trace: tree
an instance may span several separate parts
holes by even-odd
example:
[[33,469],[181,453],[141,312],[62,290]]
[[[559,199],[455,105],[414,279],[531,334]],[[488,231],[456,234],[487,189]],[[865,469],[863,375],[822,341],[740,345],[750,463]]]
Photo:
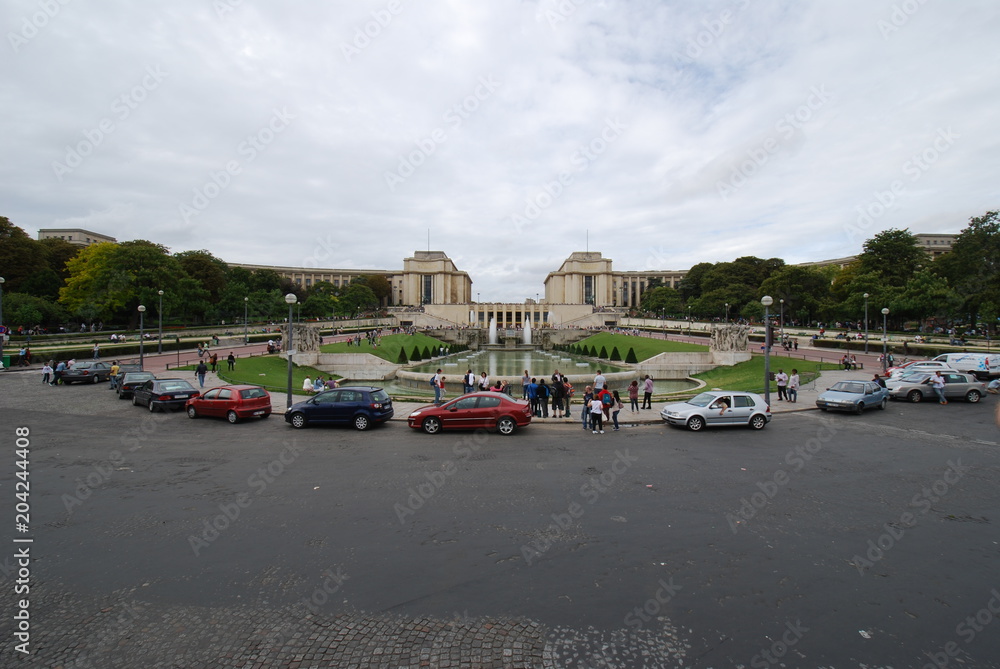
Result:
[[702,282],[704,275],[714,267],[714,263],[703,262],[692,266],[679,284],[679,291],[682,298],[686,301],[699,297],[702,292]]
[[620,361],[622,360],[621,356],[617,347],[615,346],[611,352],[609,360],[614,361]]
[[392,286],[388,279],[382,275],[364,275],[365,283],[378,300],[380,304],[385,304],[391,299],[392,291]]
[[983,216],[970,218],[970,224],[960,232],[953,245],[951,251],[935,261],[934,265],[942,276],[946,277],[960,298],[952,315],[959,316],[986,317],[987,323],[994,324],[997,316],[997,307],[1000,303],[1000,212],[988,211]]
[[187,274],[199,283],[202,288],[207,292],[212,303],[217,303],[228,282],[227,271],[228,267],[226,263],[205,250],[179,252],[174,255]]
[[40,243],[28,236],[24,230],[10,222],[7,217],[0,217],[0,267],[6,282],[5,289],[12,292],[20,290],[23,281],[47,265],[44,249]]
[[69,273],[66,267],[67,262],[79,253],[80,248],[63,239],[55,238],[46,238],[38,241],[45,254],[47,265],[63,280],[69,277]]
[[625,358],[625,362],[631,364],[637,364],[638,360],[633,347],[630,347],[628,352]]
[[32,327],[39,325],[52,328],[66,321],[67,314],[64,308],[56,302],[25,293],[10,293],[4,292],[4,319],[6,323],[15,327],[22,325],[26,327]]
[[815,267],[792,266],[784,266],[761,284],[759,291],[761,295],[770,295],[775,301],[775,309],[781,312],[780,300],[784,300],[783,310],[786,319],[795,319],[805,323],[810,322],[828,300],[830,292],[830,280],[824,271]]
[[373,292],[366,285],[358,283],[352,283],[343,291],[337,303],[337,309],[339,314],[350,317],[354,317],[360,312],[377,307],[378,301]]
[[877,274],[886,285],[899,288],[904,287],[918,269],[930,263],[930,258],[920,245],[916,237],[907,230],[890,229],[879,233],[865,242],[862,253],[857,258],[860,272]]
[[645,312],[670,314],[679,312],[681,304],[681,297],[679,292],[673,288],[664,286],[660,286],[645,291],[642,296],[640,304],[640,309]]

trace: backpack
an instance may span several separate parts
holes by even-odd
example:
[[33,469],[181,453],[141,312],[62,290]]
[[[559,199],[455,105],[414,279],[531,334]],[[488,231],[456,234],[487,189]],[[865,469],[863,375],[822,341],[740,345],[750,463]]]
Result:
[[437,375],[435,375],[431,377],[429,381],[429,385],[432,387],[436,387],[437,385],[436,381],[437,377]]
[[603,393],[601,397],[602,404],[606,407],[611,406],[613,397],[607,393]]

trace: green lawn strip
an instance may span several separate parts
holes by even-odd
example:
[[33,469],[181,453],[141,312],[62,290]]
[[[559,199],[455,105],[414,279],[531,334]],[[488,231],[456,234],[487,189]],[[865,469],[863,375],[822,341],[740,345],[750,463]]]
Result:
[[630,347],[634,348],[637,360],[642,361],[664,352],[707,352],[710,348],[706,345],[702,345],[636,336],[622,335],[610,333],[598,333],[587,338],[578,343],[589,347],[594,346],[599,352],[604,346],[610,354],[615,346],[624,360]]
[[[764,356],[754,355],[751,360],[730,367],[722,366],[710,371],[692,376],[707,383],[706,389],[719,388],[727,390],[745,391],[762,393],[764,389]],[[780,369],[790,376],[792,369],[799,369],[800,385],[804,385],[814,380],[822,370],[833,370],[841,368],[838,364],[771,355],[770,360],[770,371],[775,374]],[[771,390],[776,392],[776,383],[771,381]]]
[[414,347],[418,347],[422,353],[425,347],[435,352],[442,346],[448,346],[443,341],[421,333],[417,333],[412,335],[398,334],[383,336],[380,340],[378,347],[374,348],[368,344],[366,338],[362,336],[360,346],[349,345],[345,342],[340,342],[322,345],[319,350],[323,353],[369,353],[394,363],[398,360],[400,348],[404,350],[408,360],[411,358]]
[[[282,392],[287,390],[287,361],[275,355],[266,355],[238,359],[233,371],[229,371],[225,359],[219,359],[218,374],[219,379],[229,384],[259,385],[273,392]],[[313,367],[293,365],[292,386],[293,392],[300,391],[306,375],[314,381],[318,374],[327,379],[331,375]],[[194,375],[194,365],[171,369],[168,374],[178,371],[185,373],[178,375],[184,378]],[[341,378],[336,375],[332,375],[336,378]]]

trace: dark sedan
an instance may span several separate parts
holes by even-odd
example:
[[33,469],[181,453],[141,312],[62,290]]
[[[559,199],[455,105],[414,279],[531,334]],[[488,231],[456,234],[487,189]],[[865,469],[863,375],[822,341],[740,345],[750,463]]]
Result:
[[532,417],[530,406],[527,401],[514,399],[505,393],[493,392],[476,392],[455,399],[440,406],[428,405],[413,411],[408,417],[408,424],[411,428],[420,429],[429,434],[435,434],[446,429],[494,429],[501,434],[506,435],[513,433],[516,429],[530,424]]
[[127,399],[133,396],[134,389],[149,380],[156,378],[152,372],[138,371],[128,372],[118,377],[118,384],[116,391],[119,399]]
[[81,361],[75,363],[73,367],[63,372],[60,378],[62,383],[66,384],[75,383],[96,383],[108,381],[111,374],[111,365],[107,363],[99,361]]
[[311,399],[294,404],[285,412],[285,420],[296,428],[302,428],[312,424],[335,424],[352,425],[359,430],[368,429],[371,425],[388,421],[393,415],[392,399],[382,388],[363,386],[337,388],[319,393]]
[[136,406],[145,405],[152,413],[158,409],[183,409],[188,400],[200,394],[187,380],[173,378],[165,379],[152,379],[145,382],[136,388],[133,393],[132,402]]

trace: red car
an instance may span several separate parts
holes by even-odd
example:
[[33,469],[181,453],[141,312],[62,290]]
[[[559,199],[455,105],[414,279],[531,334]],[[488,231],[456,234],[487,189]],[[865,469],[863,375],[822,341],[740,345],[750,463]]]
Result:
[[445,429],[494,429],[501,434],[506,435],[513,433],[516,429],[530,424],[532,417],[529,403],[524,400],[517,400],[503,393],[495,392],[476,392],[459,397],[440,406],[429,405],[413,411],[408,417],[408,424],[411,428],[420,429],[429,434],[435,434]]
[[263,387],[250,385],[235,385],[219,387],[209,390],[197,397],[188,400],[185,405],[188,416],[193,419],[202,416],[225,417],[231,423],[235,423],[241,419],[254,417],[267,418],[272,412],[270,395]]

